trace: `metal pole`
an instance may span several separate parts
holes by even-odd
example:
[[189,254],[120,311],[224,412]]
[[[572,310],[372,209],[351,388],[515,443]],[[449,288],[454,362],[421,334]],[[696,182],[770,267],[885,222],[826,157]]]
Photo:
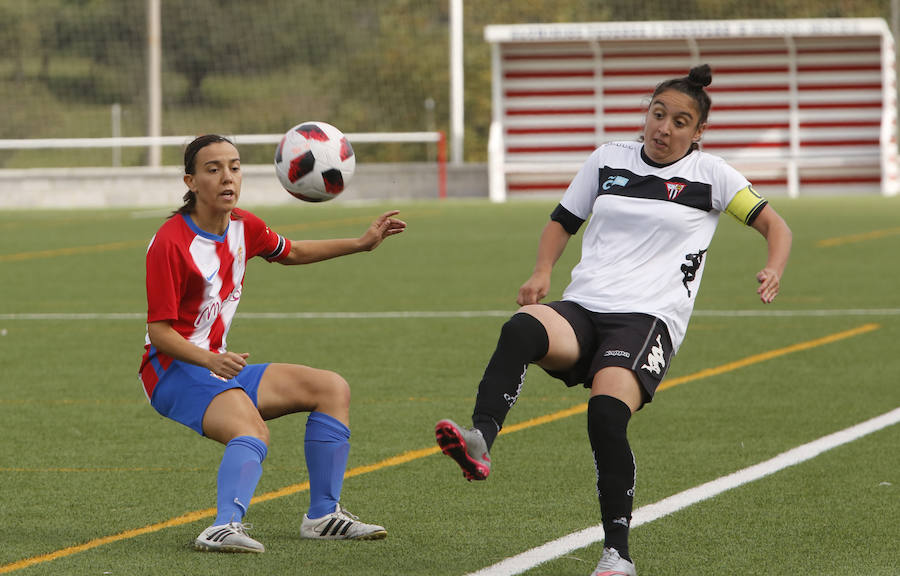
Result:
[[895,46],[898,39],[898,32],[900,32],[900,0],[891,0],[891,23],[890,21],[891,32],[894,38]]
[[[162,105],[161,74],[161,0],[147,0],[147,13],[148,19],[147,36],[148,58],[148,117],[147,135],[155,138],[161,137]],[[148,166],[159,167],[161,163],[162,148],[160,143],[153,143],[148,150]]]
[[451,164],[457,165],[463,163],[464,113],[464,93],[463,86],[464,82],[463,49],[463,0],[450,0],[450,69],[451,75],[450,116],[450,140]]
[[[111,135],[113,139],[121,138],[121,121],[122,109],[120,103],[114,103],[111,107]],[[121,146],[112,146],[112,167],[121,167],[121,162],[122,150]]]
[[[424,102],[426,127],[426,131],[433,132],[437,131],[435,119],[435,100],[429,96]],[[436,146],[432,143],[428,143],[426,146],[426,158],[428,162],[436,159]]]
[[[890,26],[894,50],[895,62],[898,61],[898,43],[900,43],[900,0],[891,0],[891,4],[890,17],[891,17]],[[900,86],[898,86],[895,93],[900,99]]]

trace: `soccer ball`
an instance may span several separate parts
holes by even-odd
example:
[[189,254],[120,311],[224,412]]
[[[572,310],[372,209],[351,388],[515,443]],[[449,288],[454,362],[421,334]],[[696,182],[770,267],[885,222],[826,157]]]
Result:
[[342,192],[349,183],[354,173],[356,161],[351,144],[342,132],[332,125],[322,122],[309,121],[298,124],[285,133],[276,150],[274,161],[276,174],[283,187],[296,198],[310,202],[321,202],[333,199]]

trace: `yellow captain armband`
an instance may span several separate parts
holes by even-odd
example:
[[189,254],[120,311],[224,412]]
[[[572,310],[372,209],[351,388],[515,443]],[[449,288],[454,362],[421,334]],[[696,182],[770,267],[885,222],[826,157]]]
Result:
[[762,197],[753,189],[751,184],[737,192],[737,193],[727,206],[725,211],[742,223],[746,225],[751,225],[763,208],[767,205],[768,201]]

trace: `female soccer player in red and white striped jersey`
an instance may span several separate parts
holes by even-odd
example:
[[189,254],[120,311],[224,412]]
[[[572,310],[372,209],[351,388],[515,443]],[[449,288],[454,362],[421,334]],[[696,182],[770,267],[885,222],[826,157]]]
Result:
[[147,397],[157,412],[225,445],[217,480],[217,518],[193,541],[196,549],[233,552],[263,552],[263,545],[248,535],[242,522],[259,479],[268,448],[269,432],[265,421],[295,412],[309,412],[304,445],[310,480],[310,508],[301,521],[300,537],[320,539],[379,539],[387,536],[384,527],[361,522],[342,507],[339,501],[349,448],[349,385],[339,374],[302,365],[281,363],[249,364],[249,354],[228,351],[225,340],[240,300],[247,261],[255,255],[285,265],[307,264],[376,248],[387,238],[404,231],[406,224],[392,210],[379,216],[359,238],[291,241],[272,231],[255,214],[237,208],[242,182],[240,155],[233,143],[220,135],[206,135],[193,140],[185,150],[185,204],[163,224],[149,244],[146,258],[148,315],[145,349],[139,373]]

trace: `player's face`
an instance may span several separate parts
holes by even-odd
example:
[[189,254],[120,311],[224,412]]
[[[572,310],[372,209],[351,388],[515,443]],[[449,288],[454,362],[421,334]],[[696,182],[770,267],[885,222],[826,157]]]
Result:
[[687,154],[693,142],[698,142],[707,124],[699,125],[699,115],[696,103],[692,97],[677,90],[666,90],[655,97],[651,103],[646,117],[644,131],[644,150],[652,161],[662,164],[667,164],[676,161]]
[[197,206],[199,210],[209,210],[213,212],[229,211],[235,207],[240,195],[242,179],[240,157],[236,148],[228,142],[215,142],[199,150],[195,158],[194,169],[194,174],[185,175],[185,182],[190,190],[194,191],[197,199]]

